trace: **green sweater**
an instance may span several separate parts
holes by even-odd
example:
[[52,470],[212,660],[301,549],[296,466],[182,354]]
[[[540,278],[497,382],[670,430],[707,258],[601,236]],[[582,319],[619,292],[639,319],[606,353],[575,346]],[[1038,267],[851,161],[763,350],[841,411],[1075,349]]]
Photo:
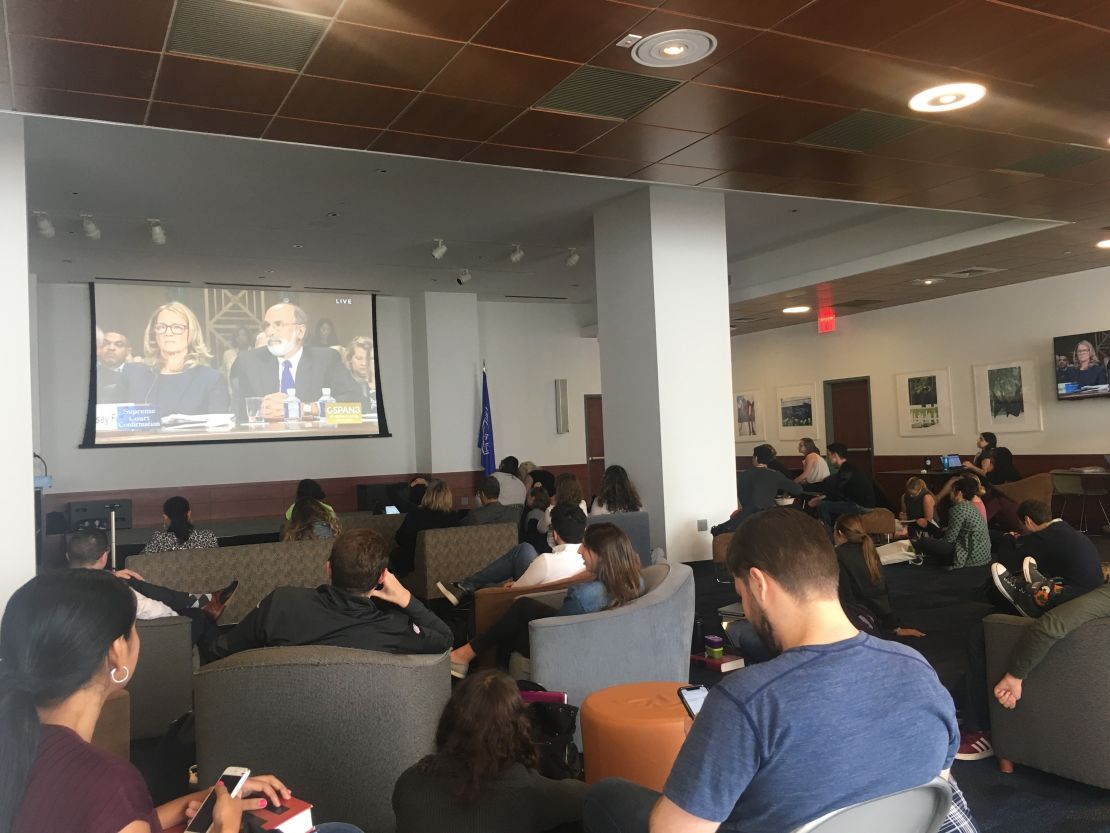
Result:
[[1043,659],[1057,641],[1087,622],[1097,619],[1110,617],[1110,585],[1105,585],[1051,609],[1030,626],[1013,649],[1008,665],[1008,671],[1014,677],[1024,680]]
[[970,500],[953,504],[949,512],[948,525],[945,531],[944,540],[955,545],[956,549],[952,568],[988,565],[991,560],[991,545],[987,525],[982,516]]

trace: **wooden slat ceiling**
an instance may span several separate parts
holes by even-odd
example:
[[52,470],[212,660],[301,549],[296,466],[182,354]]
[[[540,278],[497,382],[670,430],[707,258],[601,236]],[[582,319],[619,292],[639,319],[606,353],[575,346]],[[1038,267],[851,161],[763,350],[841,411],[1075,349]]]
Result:
[[[325,28],[300,72],[166,52],[171,24],[182,0],[2,0],[8,23],[0,54],[0,108],[217,133],[663,182],[1060,220],[1075,224],[1032,236],[1033,262],[1071,269],[1059,253],[1073,250],[1075,269],[1109,254],[1091,255],[1110,220],[1110,0],[516,0],[257,0],[249,4],[317,17]],[[534,103],[583,64],[682,82],[661,100],[625,121],[538,110]],[[979,105],[952,113],[923,115],[911,131],[858,152],[803,144],[798,141],[863,109],[908,118],[907,100],[919,90],[950,81],[979,81],[991,91]],[[688,67],[650,70],[633,62],[628,50],[614,45],[624,36],[680,28],[702,29],[715,35],[720,46],[708,59]],[[991,266],[982,258],[1012,256],[1014,244],[999,244],[955,258],[963,265]],[[1056,155],[1077,145],[1098,149],[1053,163]],[[1028,173],[1049,160],[1048,174]]]

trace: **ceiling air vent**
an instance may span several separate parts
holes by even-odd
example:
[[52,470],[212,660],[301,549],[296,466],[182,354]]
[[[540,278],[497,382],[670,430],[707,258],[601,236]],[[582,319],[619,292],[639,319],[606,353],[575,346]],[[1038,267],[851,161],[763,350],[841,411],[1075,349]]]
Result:
[[927,125],[923,121],[864,110],[855,113],[797,140],[798,144],[813,145],[848,150],[863,151],[907,135]]
[[1007,165],[1007,170],[1025,173],[1050,176],[1058,172],[1099,159],[1110,158],[1110,151],[1082,145],[1071,144],[1058,146],[1045,152],[1029,157],[1024,160]]
[[550,91],[536,104],[534,108],[620,119],[628,119],[642,111],[681,83],[676,80],[651,77],[583,65]]
[[558,296],[544,296],[522,295],[505,295],[505,299],[522,300],[553,301],[566,301],[570,298]]
[[300,71],[329,23],[329,19],[225,0],[179,0],[175,11],[167,51]]
[[963,269],[936,275],[933,277],[960,279],[970,279],[1006,270],[1000,268],[978,267],[970,267]]

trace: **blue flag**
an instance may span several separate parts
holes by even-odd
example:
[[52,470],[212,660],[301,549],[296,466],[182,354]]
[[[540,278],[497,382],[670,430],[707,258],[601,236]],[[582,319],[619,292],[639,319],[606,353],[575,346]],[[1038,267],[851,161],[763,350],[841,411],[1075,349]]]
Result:
[[481,452],[481,460],[484,471],[487,476],[493,473],[497,467],[494,444],[492,417],[486,372],[483,368],[482,385],[482,404],[479,433],[477,442],[477,446]]

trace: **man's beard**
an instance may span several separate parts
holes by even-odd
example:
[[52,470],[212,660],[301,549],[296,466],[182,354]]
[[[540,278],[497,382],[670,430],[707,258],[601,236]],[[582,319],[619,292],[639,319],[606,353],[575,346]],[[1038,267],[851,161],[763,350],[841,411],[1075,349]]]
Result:
[[276,357],[288,355],[294,348],[294,342],[274,338],[267,341],[267,347],[270,353]]
[[778,641],[772,624],[767,617],[765,611],[752,598],[749,602],[750,608],[747,612],[747,617],[764,646],[772,653],[776,655],[780,654],[782,649]]

